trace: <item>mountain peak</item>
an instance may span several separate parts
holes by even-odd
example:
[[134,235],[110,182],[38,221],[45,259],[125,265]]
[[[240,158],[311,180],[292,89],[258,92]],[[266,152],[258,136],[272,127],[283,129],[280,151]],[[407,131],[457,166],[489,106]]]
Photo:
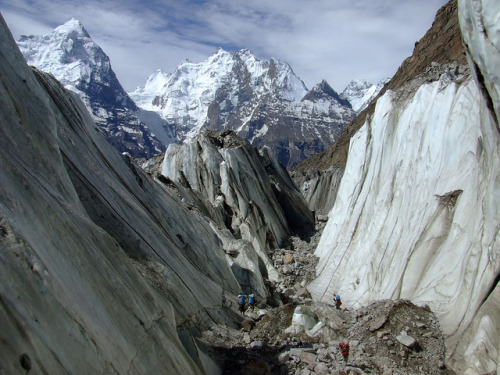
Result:
[[318,100],[328,98],[332,98],[341,105],[346,107],[351,108],[351,105],[349,101],[341,97],[329,84],[324,78],[321,82],[316,85],[306,94],[302,100],[303,101],[309,100],[310,101],[315,102]]
[[75,18],[72,18],[64,24],[58,27],[54,30],[54,33],[59,34],[66,34],[71,35],[69,34],[76,33],[79,37],[83,37],[90,38],[90,36],[80,21]]
[[356,89],[359,90],[366,89],[370,88],[373,84],[370,82],[364,79],[352,79],[343,91]]
[[370,103],[373,98],[375,98],[388,80],[389,79],[382,80],[377,84],[373,84],[367,80],[361,79],[354,79],[348,84],[344,90],[340,95],[342,98],[346,99],[351,103],[352,107],[356,112],[360,112]]

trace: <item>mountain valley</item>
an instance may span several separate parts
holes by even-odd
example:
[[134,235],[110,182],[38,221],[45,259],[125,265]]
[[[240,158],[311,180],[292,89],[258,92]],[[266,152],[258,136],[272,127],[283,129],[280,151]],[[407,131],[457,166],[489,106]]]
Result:
[[[75,19],[43,37],[23,37],[16,43],[1,16],[0,22],[0,374],[173,374],[493,374],[500,371],[500,229],[500,138],[499,5],[485,0],[451,0],[438,11],[434,24],[384,87],[355,80],[339,95],[325,80],[309,91],[288,64],[276,60],[260,61],[247,50],[229,52],[219,49],[203,63],[183,62],[172,75],[157,71],[142,88],[126,94],[113,73],[108,58]],[[243,292],[255,296],[256,305],[239,311],[238,298]],[[339,342],[350,342],[350,353],[344,364]],[[342,296],[342,305],[336,308],[334,294]],[[52,56],[52,66],[41,54]]]

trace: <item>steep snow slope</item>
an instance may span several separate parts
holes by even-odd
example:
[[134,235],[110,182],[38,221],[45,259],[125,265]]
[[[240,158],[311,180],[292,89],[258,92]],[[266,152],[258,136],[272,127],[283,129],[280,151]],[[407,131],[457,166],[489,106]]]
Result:
[[355,116],[348,102],[340,98],[326,82],[321,83],[309,92],[288,64],[272,59],[268,61],[259,60],[247,50],[228,52],[220,49],[205,61],[200,63],[184,62],[171,75],[158,71],[151,75],[144,86],[129,94],[141,108],[159,113],[172,126],[176,126],[180,142],[188,141],[194,138],[204,129],[231,129],[258,148],[267,145],[273,153],[285,166],[290,167],[310,155],[321,151],[332,143],[339,135],[344,125]]
[[382,81],[377,84],[373,84],[365,80],[352,80],[346,87],[340,95],[343,98],[349,101],[351,105],[353,110],[358,113],[365,109],[368,105],[379,93],[383,87],[389,80],[387,79]]
[[22,372],[18,358],[24,353],[31,359],[32,372],[37,374],[90,373],[150,374],[155,373],[203,373],[210,360],[192,343],[183,348],[177,330],[185,343],[189,335],[188,329],[195,324],[201,328],[220,321],[230,325],[232,310],[220,308],[220,297],[224,291],[232,299],[239,288],[217,235],[206,221],[186,209],[177,198],[116,152],[95,129],[95,125],[82,102],[50,76],[28,68],[2,18],[0,25],[0,102],[1,106],[0,127],[0,373],[11,374]]
[[[91,38],[80,22],[74,18],[57,28],[50,35],[36,36],[21,36],[17,43],[27,62],[41,70],[52,74],[67,88],[77,93],[85,103],[103,133],[111,144],[121,152],[126,152],[137,157],[150,157],[164,150],[166,145],[175,140],[175,131],[168,128],[164,122],[154,113],[142,113],[121,86],[113,71],[108,57],[103,51]],[[149,127],[144,124],[148,122]]]
[[[444,73],[439,81],[420,85],[416,92],[410,83],[395,91],[388,90],[377,102],[374,113],[351,139],[347,163],[334,206],[330,212],[328,223],[316,252],[320,259],[317,270],[319,277],[308,287],[315,299],[330,301],[334,292],[339,292],[347,306],[359,306],[381,298],[407,298],[417,303],[429,305],[438,315],[447,339],[451,365],[467,373],[491,373],[497,370],[499,359],[499,319],[493,313],[498,310],[498,276],[500,272],[500,245],[498,241],[500,216],[499,146],[500,137],[493,109],[498,104],[484,95],[481,86],[471,77],[460,75],[457,70]],[[484,68],[484,78],[498,73],[498,65],[481,64],[492,57],[483,56],[478,64]],[[481,9],[479,1],[460,5],[460,12],[470,9]],[[491,19],[499,18],[498,9],[483,2]],[[497,26],[480,35],[497,35]],[[489,55],[488,48],[478,48],[484,54]],[[485,78],[485,87],[495,87]]]

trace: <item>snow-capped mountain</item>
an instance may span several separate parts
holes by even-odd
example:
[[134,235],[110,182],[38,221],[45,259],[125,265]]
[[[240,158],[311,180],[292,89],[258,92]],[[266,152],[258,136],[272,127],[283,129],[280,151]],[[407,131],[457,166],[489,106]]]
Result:
[[383,87],[388,81],[389,79],[383,80],[377,84],[373,84],[365,80],[361,80],[353,80],[348,84],[344,90],[340,95],[340,97],[349,101],[352,106],[353,110],[358,113],[365,109],[368,105],[378,94]]
[[179,65],[173,73],[167,74],[160,70],[151,75],[144,86],[129,94],[140,108],[159,113],[168,124],[176,127],[180,142],[192,139],[204,129],[231,129],[256,147],[267,145],[282,163],[289,168],[311,155],[322,151],[336,140],[343,128],[355,115],[349,103],[341,98],[325,81],[309,91],[287,63],[272,59],[268,61],[257,59],[248,49],[232,52],[219,49],[204,62],[198,63],[186,61]]
[[[28,63],[43,71],[51,73],[57,79],[67,88],[77,93],[84,102],[91,113],[100,129],[111,144],[121,152],[126,152],[136,157],[150,157],[164,150],[164,145],[173,142],[176,133],[171,129],[164,127],[164,122],[155,114],[148,114],[139,109],[123,89],[111,67],[109,58],[103,51],[91,38],[80,22],[74,18],[63,25],[56,28],[50,35],[36,36],[21,36],[17,42],[20,49]],[[150,129],[140,118],[149,119],[152,125]]]

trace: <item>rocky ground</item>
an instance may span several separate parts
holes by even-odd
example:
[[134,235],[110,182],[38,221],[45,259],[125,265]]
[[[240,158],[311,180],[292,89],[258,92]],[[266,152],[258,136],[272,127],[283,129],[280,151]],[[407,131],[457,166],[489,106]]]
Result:
[[[284,248],[275,250],[269,254],[275,266],[282,273],[282,282],[269,284],[271,298],[258,304],[254,311],[247,310],[239,322],[240,330],[222,326],[215,326],[201,334],[200,341],[211,349],[213,358],[218,358],[223,374],[291,374],[304,375],[329,374],[455,374],[445,366],[445,348],[444,339],[435,315],[427,308],[417,306],[406,300],[382,300],[356,310],[344,308],[337,310],[333,305],[313,302],[305,286],[314,276],[314,269],[317,261],[313,253],[325,224],[320,220],[316,226],[317,232],[307,241],[293,236]],[[349,340],[351,349],[347,366],[344,367],[338,344],[344,340]]]

